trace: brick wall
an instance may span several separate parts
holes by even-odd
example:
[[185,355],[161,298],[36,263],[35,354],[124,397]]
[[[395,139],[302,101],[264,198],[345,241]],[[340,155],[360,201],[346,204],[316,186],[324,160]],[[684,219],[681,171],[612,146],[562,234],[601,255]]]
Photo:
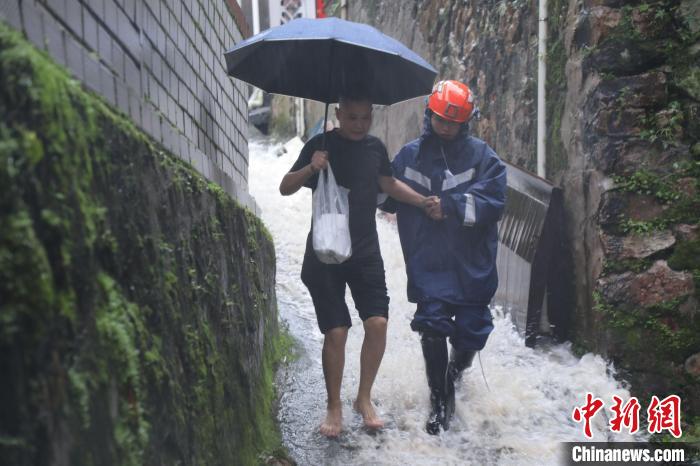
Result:
[[226,74],[223,53],[250,33],[236,2],[229,0],[0,0],[0,17],[24,34],[38,47],[46,51],[90,89],[101,95],[168,150],[189,162],[208,179],[221,185],[227,192],[254,211],[259,210],[248,192],[247,91],[243,83],[231,80]]

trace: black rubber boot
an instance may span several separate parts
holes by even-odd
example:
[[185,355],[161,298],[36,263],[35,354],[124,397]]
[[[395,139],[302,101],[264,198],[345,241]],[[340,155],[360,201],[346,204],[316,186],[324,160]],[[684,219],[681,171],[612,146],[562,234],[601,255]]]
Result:
[[462,351],[456,351],[453,347],[450,353],[450,360],[446,372],[445,392],[446,404],[446,410],[445,417],[448,425],[455,411],[455,382],[461,380],[462,373],[466,368],[470,367],[477,352],[472,350]]
[[431,412],[426,423],[426,431],[433,436],[439,434],[441,427],[447,431],[449,421],[446,417],[446,399],[445,386],[448,360],[447,351],[447,346],[445,337],[430,335],[422,333],[421,338],[422,349],[425,361],[426,373],[430,390]]

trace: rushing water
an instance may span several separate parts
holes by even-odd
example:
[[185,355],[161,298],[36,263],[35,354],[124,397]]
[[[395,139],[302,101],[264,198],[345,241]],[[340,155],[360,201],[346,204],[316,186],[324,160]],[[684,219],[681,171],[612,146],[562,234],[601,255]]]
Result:
[[[507,317],[494,310],[495,329],[473,367],[466,372],[457,394],[456,416],[449,431],[438,436],[430,436],[422,430],[429,408],[428,390],[418,336],[408,326],[415,308],[405,298],[406,277],[396,226],[379,215],[377,223],[391,301],[387,348],[373,391],[373,398],[387,426],[380,433],[370,434],[363,429],[360,416],[352,411],[352,404],[359,381],[359,356],[363,335],[362,325],[355,312],[347,343],[345,371],[342,388],[345,430],[339,439],[329,441],[318,433],[319,424],[325,414],[325,392],[321,363],[322,336],[317,327],[312,302],[299,276],[310,221],[311,193],[305,187],[293,196],[283,197],[278,192],[279,182],[299,155],[292,153],[277,156],[282,146],[258,142],[250,142],[250,188],[262,211],[262,218],[274,238],[277,257],[277,297],[281,319],[299,343],[301,356],[282,370],[278,377],[278,389],[281,395],[279,416],[284,442],[293,458],[301,465],[479,465],[492,464],[515,465],[546,465],[559,463],[559,442],[585,440],[582,425],[570,420],[573,408],[584,404],[587,391],[605,401],[607,407],[614,394],[628,400],[630,394],[611,375],[612,370],[602,358],[589,354],[579,358],[573,355],[567,345],[528,349]],[[602,409],[593,419],[593,440],[606,441],[610,435],[605,414]],[[615,434],[614,441],[632,440],[625,435]],[[348,292],[347,299],[352,312],[352,299]]]

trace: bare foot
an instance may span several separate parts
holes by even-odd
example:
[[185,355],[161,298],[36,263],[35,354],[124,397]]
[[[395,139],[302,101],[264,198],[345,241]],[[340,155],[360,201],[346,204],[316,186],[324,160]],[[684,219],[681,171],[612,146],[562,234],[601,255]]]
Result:
[[362,415],[363,420],[365,427],[372,430],[376,430],[380,429],[384,427],[384,423],[379,417],[376,413],[372,404],[370,400],[364,401],[356,400],[353,405],[355,410]]
[[334,408],[328,408],[326,418],[320,427],[320,433],[327,437],[338,437],[342,430],[342,407],[338,406],[340,407]]

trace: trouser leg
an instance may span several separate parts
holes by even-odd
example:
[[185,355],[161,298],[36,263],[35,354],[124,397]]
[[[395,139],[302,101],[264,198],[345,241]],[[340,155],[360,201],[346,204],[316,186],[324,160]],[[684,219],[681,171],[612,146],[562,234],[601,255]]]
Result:
[[445,390],[446,406],[446,416],[449,422],[455,411],[455,382],[461,380],[462,373],[466,368],[470,367],[476,354],[475,350],[467,350],[461,351],[457,350],[453,347],[450,353],[450,360],[447,367],[446,374]]
[[446,384],[447,412],[448,418],[453,415],[455,407],[455,383],[461,379],[463,371],[471,365],[476,353],[484,347],[489,336],[493,329],[492,317],[487,305],[475,305],[473,306],[453,306],[449,309],[455,316],[455,334],[450,340],[452,348],[447,371]]

